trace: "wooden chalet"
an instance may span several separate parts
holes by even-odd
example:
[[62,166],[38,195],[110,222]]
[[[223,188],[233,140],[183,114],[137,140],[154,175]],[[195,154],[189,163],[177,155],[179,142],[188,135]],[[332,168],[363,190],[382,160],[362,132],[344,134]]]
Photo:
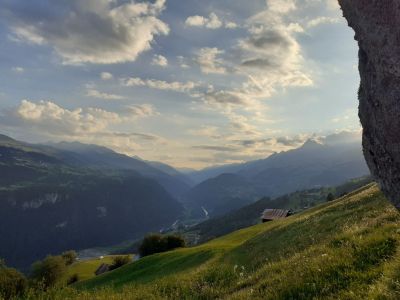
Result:
[[283,219],[293,214],[292,213],[290,210],[276,209],[265,209],[263,213],[262,214],[261,219],[263,223],[279,219]]

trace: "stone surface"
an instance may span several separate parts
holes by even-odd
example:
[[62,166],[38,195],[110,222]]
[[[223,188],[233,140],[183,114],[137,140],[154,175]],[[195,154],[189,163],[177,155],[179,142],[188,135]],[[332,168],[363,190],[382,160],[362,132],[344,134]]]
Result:
[[396,207],[400,210],[400,0],[339,0],[344,16],[355,32],[355,39],[359,45],[359,68],[361,80],[359,92],[359,115],[363,130],[363,150],[368,166],[380,185],[383,192]]

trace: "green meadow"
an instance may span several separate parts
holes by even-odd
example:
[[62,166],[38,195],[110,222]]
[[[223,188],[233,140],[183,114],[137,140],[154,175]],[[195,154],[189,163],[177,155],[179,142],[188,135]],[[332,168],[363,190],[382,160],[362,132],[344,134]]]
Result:
[[[396,209],[388,202],[373,183],[346,196],[282,220],[257,225],[237,231],[196,247],[181,249],[146,257],[108,273],[79,282],[68,288],[58,288],[39,294],[31,293],[27,299],[203,299],[381,299],[400,299],[400,216]],[[88,274],[89,266],[77,266],[73,269],[83,278]]]

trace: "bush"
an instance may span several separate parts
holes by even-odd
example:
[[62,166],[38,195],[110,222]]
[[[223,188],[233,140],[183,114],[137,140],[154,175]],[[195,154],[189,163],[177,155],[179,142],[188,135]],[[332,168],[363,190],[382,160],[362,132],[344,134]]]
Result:
[[117,256],[113,259],[113,263],[110,265],[109,269],[112,270],[116,269],[131,262],[131,259],[129,255],[124,255],[126,256]]
[[67,266],[72,264],[76,261],[77,257],[77,255],[76,251],[72,250],[68,250],[70,251],[66,251],[61,254],[62,258],[64,259],[65,263]]
[[44,260],[36,262],[32,265],[32,278],[36,281],[43,284],[45,288],[53,286],[62,278],[66,271],[66,266],[64,258],[61,256],[47,256]]
[[27,279],[23,274],[12,268],[7,268],[2,260],[0,262],[0,299],[9,299],[23,295],[27,287]]
[[142,257],[157,253],[163,252],[175,249],[181,247],[185,247],[185,242],[183,238],[175,235],[171,235],[163,236],[159,234],[152,234],[145,237],[139,249],[139,253]]
[[181,248],[186,246],[185,241],[182,237],[174,235],[169,235],[165,237],[167,246],[167,250],[166,251],[178,248]]
[[335,196],[331,193],[330,192],[327,196],[326,200],[329,202],[334,200],[335,198]]
[[67,285],[70,285],[79,281],[79,275],[77,274],[73,274],[73,275],[69,277],[67,281]]

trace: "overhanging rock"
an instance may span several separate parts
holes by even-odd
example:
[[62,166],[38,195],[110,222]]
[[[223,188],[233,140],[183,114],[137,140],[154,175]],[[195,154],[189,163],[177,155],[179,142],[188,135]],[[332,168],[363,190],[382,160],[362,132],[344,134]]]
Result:
[[366,160],[371,172],[379,183],[383,192],[396,207],[400,210],[400,0],[339,0],[345,17],[355,32],[355,39],[359,45],[359,68],[361,80],[359,91],[359,115],[363,130],[363,149]]

